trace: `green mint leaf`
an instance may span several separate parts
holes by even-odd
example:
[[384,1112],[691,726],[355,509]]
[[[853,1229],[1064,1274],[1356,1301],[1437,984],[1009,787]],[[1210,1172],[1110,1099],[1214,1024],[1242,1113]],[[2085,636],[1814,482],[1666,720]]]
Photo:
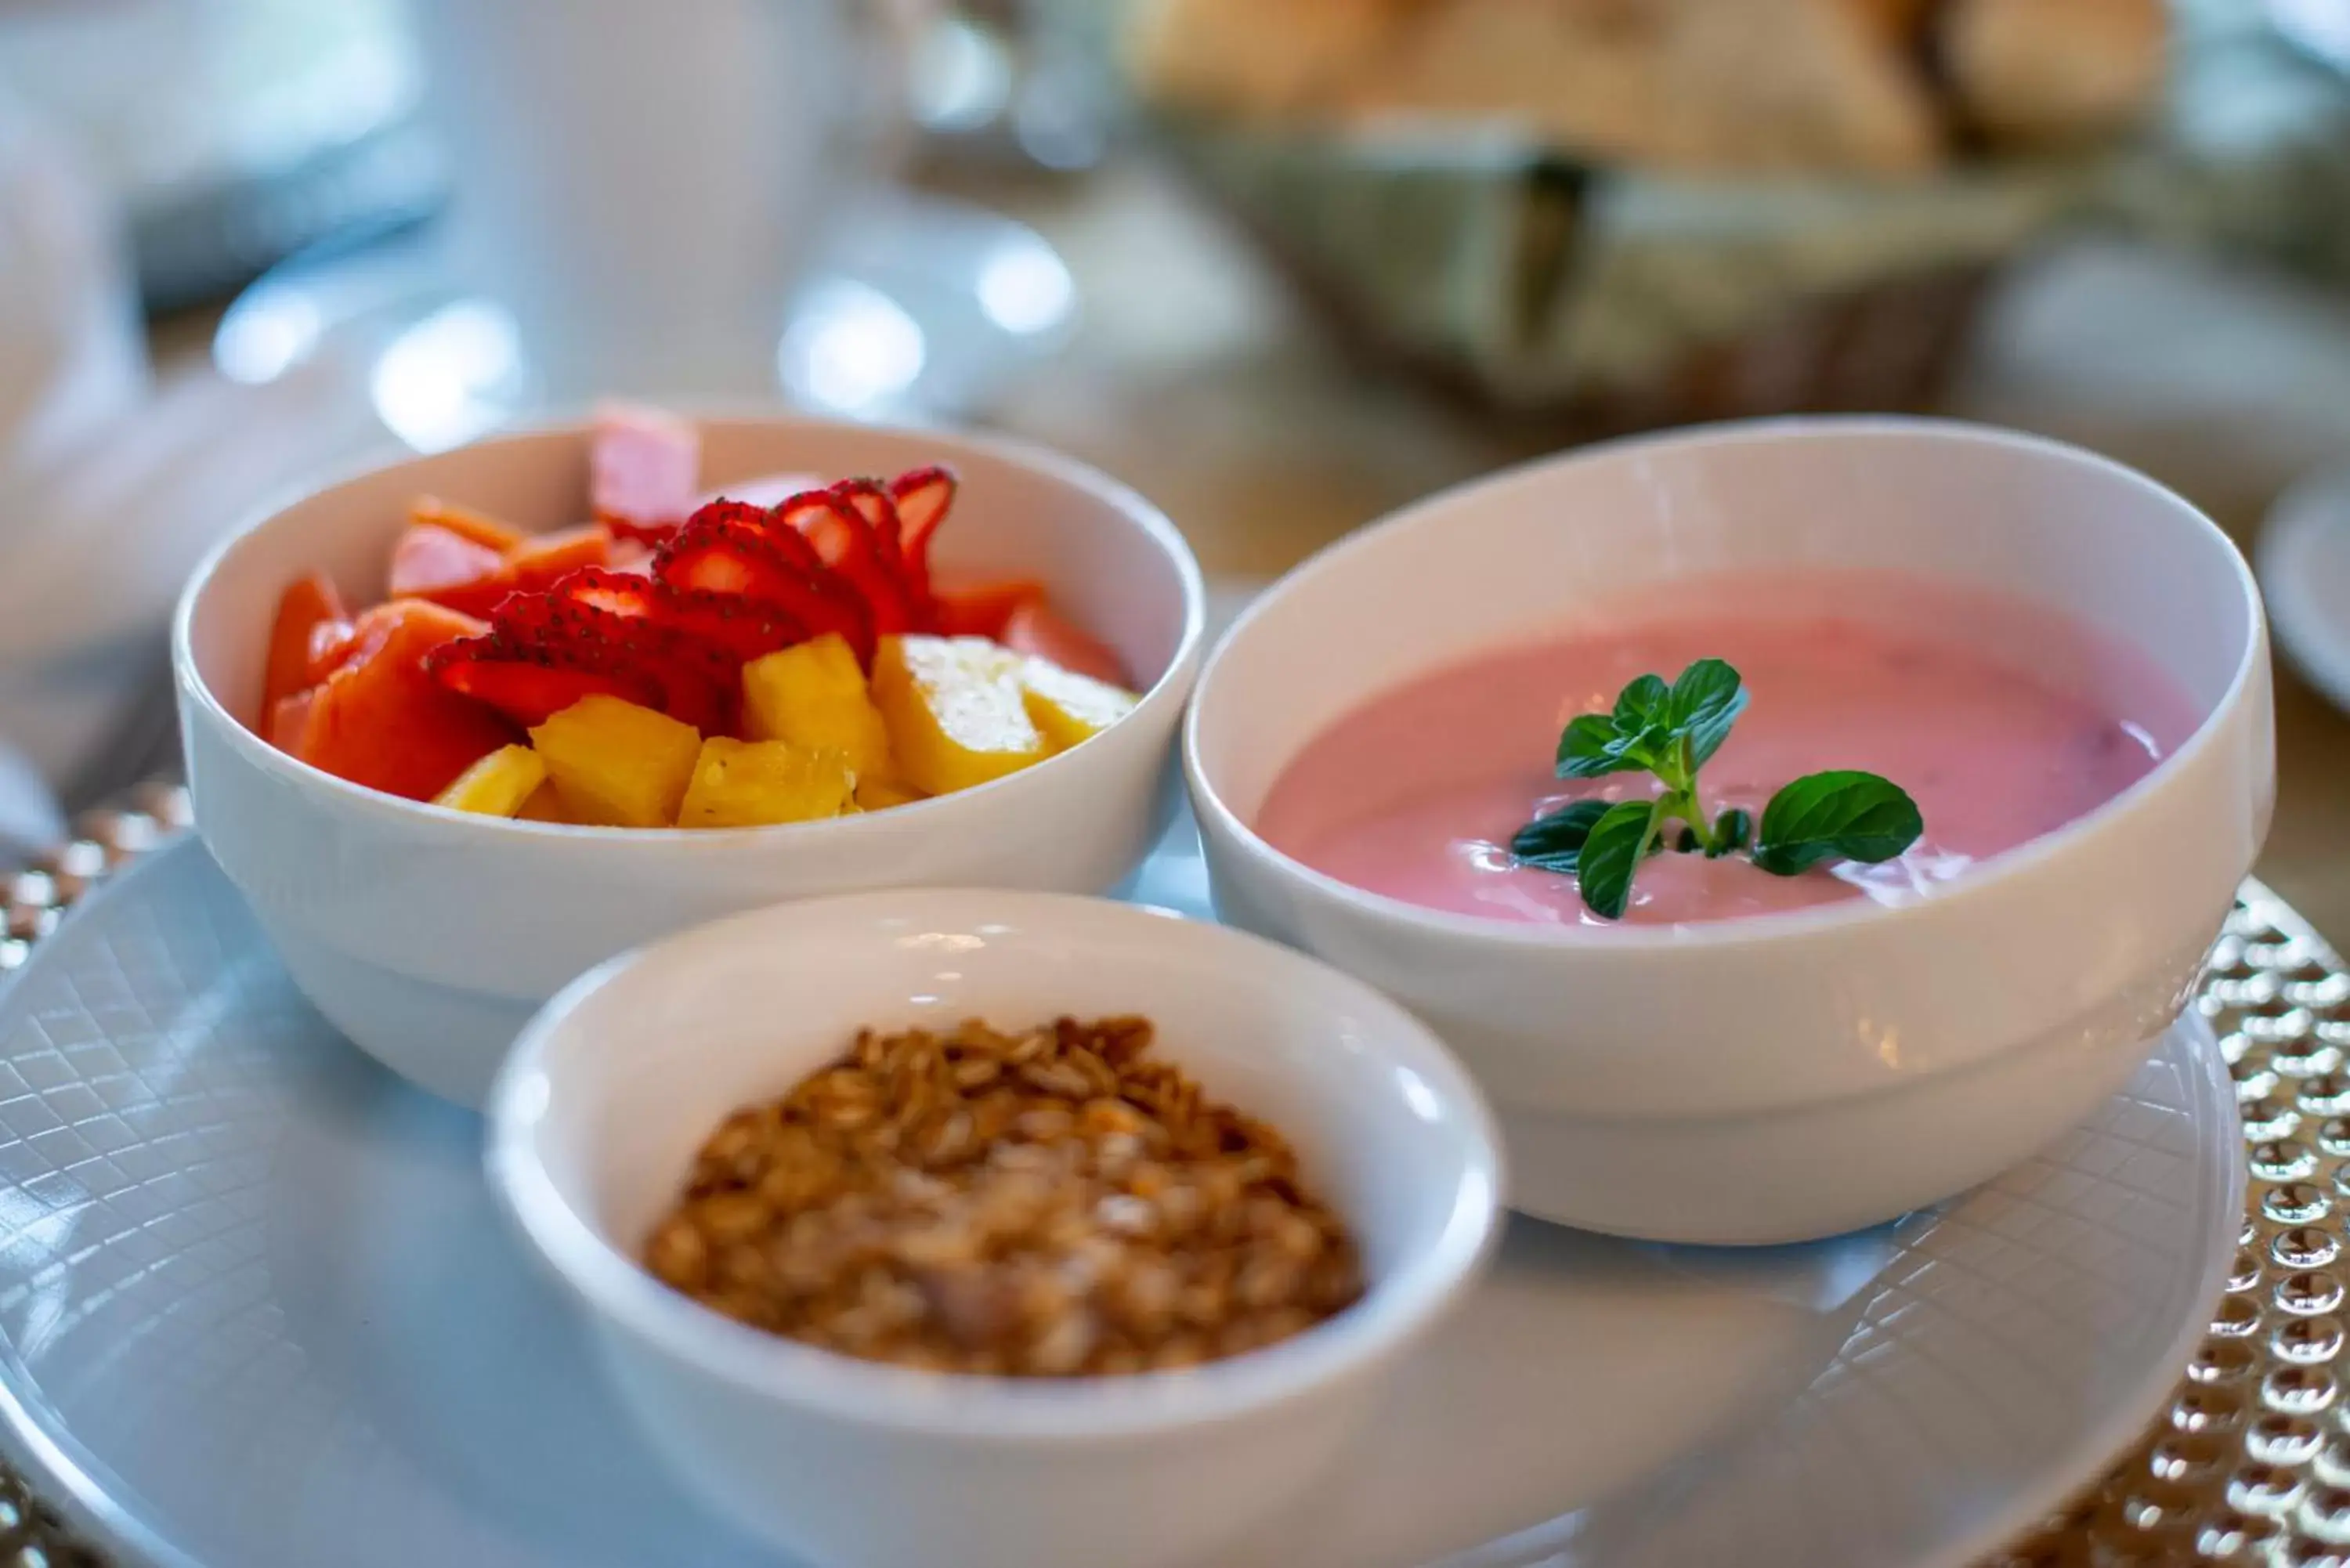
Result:
[[1677,852],[1685,854],[1693,852],[1701,847],[1700,839],[1693,827],[1684,825],[1674,845]]
[[1752,815],[1742,809],[1733,808],[1723,811],[1717,818],[1714,828],[1714,843],[1707,851],[1708,858],[1716,858],[1745,848],[1752,834],[1753,821]]
[[1782,788],[1765,806],[1753,854],[1754,864],[1772,874],[1791,877],[1833,857],[1877,864],[1898,857],[1923,835],[1922,818],[1915,803],[1902,789],[1878,775],[1858,771],[1830,771],[1804,776]]
[[1570,722],[1562,734],[1557,754],[1556,774],[1563,779],[1592,778],[1619,772],[1645,770],[1650,766],[1653,732],[1643,730],[1627,734],[1618,731],[1609,715],[1584,714]]
[[1549,871],[1570,875],[1576,870],[1579,856],[1594,825],[1608,811],[1610,803],[1600,800],[1582,800],[1544,815],[1518,831],[1511,842],[1512,854],[1522,863]]
[[1691,663],[1672,684],[1665,710],[1665,723],[1686,742],[1688,768],[1693,773],[1718,751],[1751,699],[1737,670],[1722,659],[1706,659]]
[[1621,734],[1635,734],[1663,720],[1670,691],[1661,677],[1652,673],[1640,676],[1627,685],[1619,694],[1613,713],[1614,725]]
[[1596,913],[1609,920],[1620,919],[1627,907],[1635,871],[1648,850],[1656,804],[1649,801],[1631,801],[1612,805],[1592,826],[1582,848],[1577,874],[1583,900]]

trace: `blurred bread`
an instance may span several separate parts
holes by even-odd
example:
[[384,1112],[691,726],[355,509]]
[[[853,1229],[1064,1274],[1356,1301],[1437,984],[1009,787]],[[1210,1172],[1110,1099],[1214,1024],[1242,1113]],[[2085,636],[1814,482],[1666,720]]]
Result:
[[2051,148],[2110,135],[2144,117],[2158,99],[2165,75],[2168,22],[2165,0],[1947,0],[1936,24],[1939,56],[1966,121],[1996,144],[2020,148]]
[[1905,174],[1935,167],[1942,147],[1940,120],[1925,83],[1899,43],[1887,35],[1876,0],[1452,0],[1403,18],[1399,37],[1370,57],[1349,102],[1359,112],[1504,119],[1567,150],[1663,167],[1709,171],[1806,171]]
[[2102,137],[2143,117],[2162,89],[2167,38],[2167,0],[1141,0],[1129,61],[1145,93],[1164,105],[1244,119],[1347,124],[1403,119],[1513,126],[1569,153],[1689,171],[1908,175],[1939,168],[1954,122],[1995,147],[2033,151]]
[[1846,4],[1882,39],[1904,50],[1916,50],[1923,45],[1928,32],[1928,23],[1937,0],[1846,0]]
[[1328,106],[1343,95],[1397,38],[1400,24],[1427,0],[1145,0],[1128,39],[1129,67],[1152,98],[1188,108],[1256,118],[1288,115]]

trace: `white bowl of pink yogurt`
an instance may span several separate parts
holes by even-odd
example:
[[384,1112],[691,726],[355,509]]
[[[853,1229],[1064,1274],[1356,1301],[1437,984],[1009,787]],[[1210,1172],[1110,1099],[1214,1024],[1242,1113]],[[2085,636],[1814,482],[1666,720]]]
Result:
[[[1185,764],[1219,915],[1369,979],[1422,1016],[1460,1053],[1501,1113],[1517,1209],[1582,1228],[1681,1242],[1764,1243],[1812,1239],[1878,1222],[1969,1189],[2054,1141],[2126,1079],[2180,1012],[2268,828],[2275,784],[2269,653],[2257,587],[2234,545],[2192,505],[2142,476],[2085,452],[2013,433],[1936,421],[1867,419],[1753,423],[1622,443],[1520,468],[1426,501],[1322,553],[1276,585],[1241,618],[1204,669],[1184,732]],[[1581,714],[1607,714],[1633,680],[1719,659],[1737,670],[1744,701],[1714,753],[1679,751],[1667,704],[1627,711],[1669,769],[1697,758],[1690,800],[1717,856],[1662,812],[1676,778],[1645,768],[1562,778],[1562,732]],[[1539,861],[1519,829],[1570,813],[1619,803],[1655,826],[1647,854]],[[1825,826],[1787,784],[1828,770],[1875,774],[1912,806],[1914,836],[1868,836],[1887,815]]]

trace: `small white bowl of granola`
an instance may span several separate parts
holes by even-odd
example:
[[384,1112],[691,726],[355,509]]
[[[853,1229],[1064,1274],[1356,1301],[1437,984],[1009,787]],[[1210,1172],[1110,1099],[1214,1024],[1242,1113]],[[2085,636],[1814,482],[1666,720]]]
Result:
[[656,1446],[703,1498],[765,1539],[826,1568],[1152,1568],[1211,1557],[1293,1501],[1338,1459],[1401,1356],[1468,1291],[1496,1237],[1501,1168],[1494,1127],[1469,1076],[1419,1022],[1359,981],[1261,939],[1131,906],[1038,893],[905,890],[778,906],[704,927],[606,964],[557,996],[523,1035],[490,1095],[489,1175],[522,1235],[584,1306],[609,1374]]

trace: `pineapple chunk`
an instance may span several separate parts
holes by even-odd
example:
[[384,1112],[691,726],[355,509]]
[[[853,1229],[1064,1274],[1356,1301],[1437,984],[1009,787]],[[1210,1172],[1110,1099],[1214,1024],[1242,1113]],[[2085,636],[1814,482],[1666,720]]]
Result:
[[433,804],[456,810],[503,817],[514,817],[546,781],[547,772],[542,760],[528,747],[512,743],[483,756],[434,798]]
[[1027,713],[1016,677],[1019,657],[981,637],[886,636],[876,659],[872,695],[886,722],[898,777],[925,794],[942,794],[991,781],[1032,765],[1048,754],[1047,743]]
[[564,807],[559,792],[551,780],[541,784],[515,814],[519,820],[568,825],[573,820]]
[[743,667],[743,723],[747,737],[759,741],[785,741],[805,748],[838,751],[858,779],[879,779],[890,773],[889,733],[868,692],[865,676],[847,641],[835,632],[760,658]]
[[856,784],[854,806],[860,811],[878,811],[927,798],[919,792],[886,778],[868,778],[860,776]]
[[697,730],[666,715],[609,696],[594,694],[561,711],[529,732],[571,820],[587,825],[656,827],[671,826],[692,774],[702,742]]
[[678,826],[689,828],[714,828],[771,825],[826,818],[839,815],[850,799],[854,777],[842,753],[836,750],[806,748],[783,741],[746,742],[713,737],[703,742],[679,813]]
[[1133,711],[1139,700],[1133,693],[1031,655],[1022,661],[1018,676],[1026,713],[1055,753],[1065,751],[1104,731]]

